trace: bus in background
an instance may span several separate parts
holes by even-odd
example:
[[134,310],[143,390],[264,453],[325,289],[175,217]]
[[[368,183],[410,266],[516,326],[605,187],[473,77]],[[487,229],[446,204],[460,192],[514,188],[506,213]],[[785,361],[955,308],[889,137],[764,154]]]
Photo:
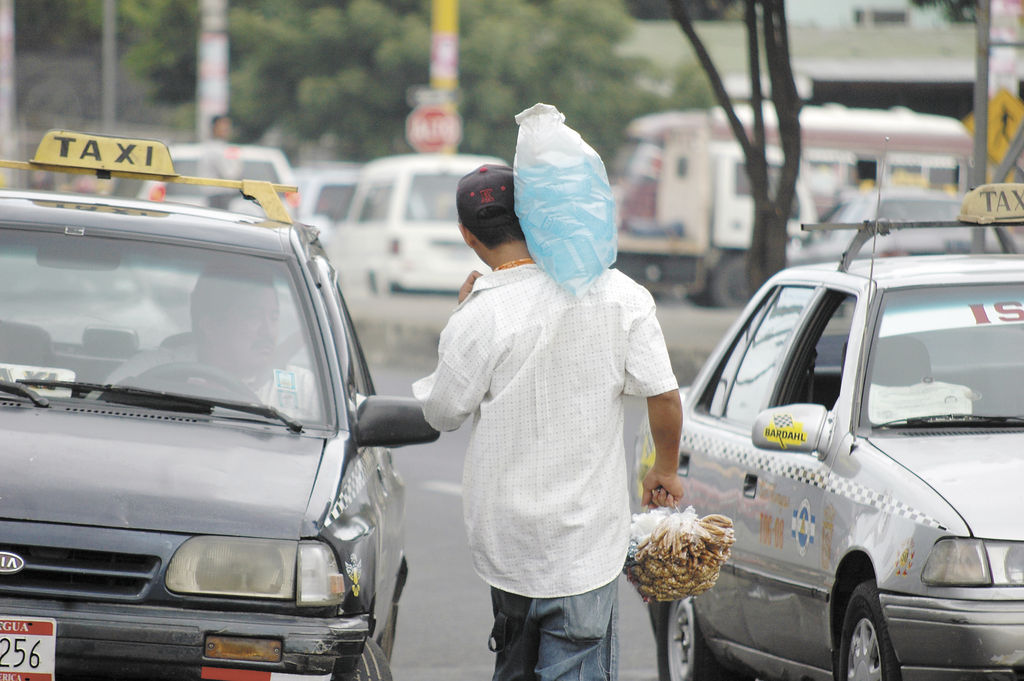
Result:
[[[748,300],[745,256],[752,234],[753,204],[742,149],[736,141],[722,109],[662,112],[634,119],[626,129],[627,142],[609,169],[618,207],[619,245],[616,266],[657,293],[684,293],[696,301],[717,306],[737,306]],[[790,225],[790,233],[797,234],[801,222],[813,222],[848,189],[878,182],[943,188],[954,192],[964,189],[973,142],[960,120],[902,110],[851,109],[839,105],[804,106],[801,113],[802,159]],[[769,163],[781,163],[775,114],[768,106],[764,114]],[[739,104],[736,114],[748,129],[752,124],[751,108]]]

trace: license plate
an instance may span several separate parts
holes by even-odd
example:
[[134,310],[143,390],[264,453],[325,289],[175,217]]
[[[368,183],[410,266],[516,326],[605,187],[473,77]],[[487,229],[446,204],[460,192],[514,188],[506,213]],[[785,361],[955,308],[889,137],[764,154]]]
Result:
[[34,619],[0,615],[0,681],[54,681],[55,660],[56,620],[39,618]]

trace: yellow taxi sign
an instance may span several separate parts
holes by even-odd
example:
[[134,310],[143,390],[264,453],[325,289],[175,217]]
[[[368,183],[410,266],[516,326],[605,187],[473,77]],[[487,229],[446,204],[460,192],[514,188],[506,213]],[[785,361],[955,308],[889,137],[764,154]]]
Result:
[[962,222],[981,225],[1004,223],[1024,223],[1024,183],[994,183],[982,185],[969,191],[963,199],[958,219]]
[[236,180],[183,176],[175,172],[170,152],[166,144],[158,140],[125,138],[89,133],[60,130],[51,130],[45,134],[37,149],[35,157],[29,162],[0,160],[0,167],[21,170],[43,170],[53,172],[88,174],[95,173],[99,178],[125,177],[240,190],[242,195],[257,202],[269,219],[291,223],[291,218],[278,193],[298,191],[296,186],[244,179]]
[[34,166],[81,172],[116,172],[168,178],[176,175],[169,150],[163,142],[146,139],[134,139],[60,130],[51,130],[44,135],[31,162]]

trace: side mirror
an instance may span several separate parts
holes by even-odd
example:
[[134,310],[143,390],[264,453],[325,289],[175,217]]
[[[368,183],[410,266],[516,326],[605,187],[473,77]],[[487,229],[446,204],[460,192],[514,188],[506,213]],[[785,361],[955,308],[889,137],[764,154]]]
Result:
[[751,435],[753,443],[756,447],[764,449],[810,453],[817,451],[821,446],[827,444],[827,435],[828,411],[824,406],[816,404],[793,404],[771,408],[759,413],[753,425]]
[[419,402],[413,398],[380,396],[372,395],[363,400],[357,411],[355,437],[358,446],[367,447],[375,446],[390,447],[431,442],[437,440],[440,433],[426,422]]

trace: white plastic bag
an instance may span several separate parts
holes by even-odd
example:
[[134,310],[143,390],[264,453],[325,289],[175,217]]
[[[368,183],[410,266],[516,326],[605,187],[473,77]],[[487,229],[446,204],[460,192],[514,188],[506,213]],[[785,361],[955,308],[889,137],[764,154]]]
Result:
[[582,296],[590,286],[616,259],[617,251],[613,196],[604,165],[599,155],[573,130],[564,124],[565,117],[554,106],[539,103],[515,116],[519,129],[514,163],[515,206],[531,255],[541,268],[575,296]]
[[721,566],[730,556],[735,537],[732,520],[726,516],[715,514],[699,517],[692,505],[683,510],[659,508],[632,515],[630,546],[624,570],[628,578],[645,600],[671,601],[701,593],[711,588],[718,579]]

